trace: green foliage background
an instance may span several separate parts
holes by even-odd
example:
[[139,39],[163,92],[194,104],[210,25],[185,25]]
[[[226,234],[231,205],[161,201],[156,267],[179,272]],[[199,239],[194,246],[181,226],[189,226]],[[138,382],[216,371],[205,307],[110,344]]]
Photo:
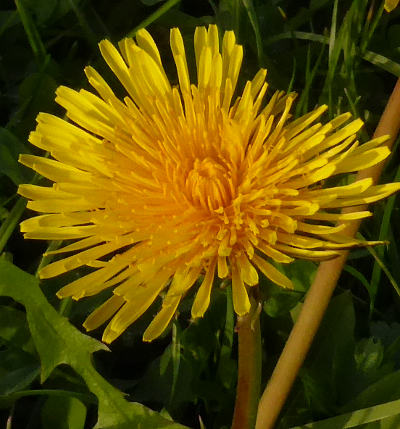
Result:
[[[61,243],[24,241],[18,230],[19,221],[32,215],[25,208],[25,201],[16,195],[17,184],[41,181],[17,162],[18,154],[37,151],[26,142],[39,110],[64,115],[54,101],[54,90],[61,84],[76,88],[87,87],[82,67],[92,63],[118,91],[118,84],[102,60],[96,44],[106,37],[115,42],[142,27],[148,27],[160,48],[168,75],[176,82],[174,66],[168,44],[170,27],[178,26],[183,34],[193,73],[193,33],[196,26],[217,23],[221,29],[233,29],[246,50],[239,87],[262,66],[268,68],[269,93],[276,89],[293,90],[299,93],[295,113],[296,117],[321,103],[329,103],[327,118],[348,110],[366,122],[360,138],[365,141],[372,135],[400,71],[400,8],[386,15],[381,1],[355,0],[114,0],[2,0],[0,4],[0,391],[0,427],[19,429],[146,428],[226,428],[230,426],[235,395],[237,346],[234,329],[235,324],[229,288],[224,285],[214,288],[211,306],[204,319],[190,323],[191,296],[181,306],[180,315],[161,339],[150,344],[141,343],[141,334],[154,313],[158,304],[109,348],[95,339],[102,333],[95,331],[92,338],[81,333],[82,320],[105,298],[101,295],[76,303],[56,301],[55,293],[62,285],[83,273],[79,271],[38,283],[37,269],[49,261],[41,256],[47,247],[55,248]],[[400,427],[400,328],[399,201],[392,197],[374,207],[375,217],[364,223],[361,232],[365,238],[391,241],[390,245],[374,249],[361,249],[352,253],[322,326],[278,424],[279,428],[335,429],[349,427],[393,429]],[[261,321],[263,337],[263,385],[267,381],[282,349],[316,269],[316,264],[298,261],[285,268],[295,283],[295,290],[288,292],[264,281],[261,287],[265,300]],[[384,172],[383,182],[400,180],[397,146]]]

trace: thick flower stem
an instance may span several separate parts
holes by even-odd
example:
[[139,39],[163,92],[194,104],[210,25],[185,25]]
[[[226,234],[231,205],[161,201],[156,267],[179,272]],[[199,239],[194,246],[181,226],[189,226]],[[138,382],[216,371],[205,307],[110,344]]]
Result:
[[261,351],[260,316],[261,304],[257,300],[251,299],[252,304],[250,312],[246,315],[238,318],[236,329],[238,334],[238,381],[236,393],[236,400],[232,425],[232,429],[254,429],[260,392],[261,370]]
[[[321,263],[314,281],[308,292],[300,314],[294,326],[270,380],[261,398],[258,409],[256,429],[269,429],[273,427],[285,402],[293,383],[304,360],[320,324],[346,260],[348,252],[344,252],[343,255],[332,260]],[[400,79],[399,79],[388,102],[374,135],[376,137],[388,134],[392,137],[387,143],[388,147],[392,146],[398,134],[400,126]],[[376,183],[382,171],[384,164],[380,163],[366,170],[361,171],[357,176],[357,180],[371,176]],[[353,222],[346,228],[346,234],[353,236],[357,232],[360,222]],[[347,211],[359,211],[361,207],[357,207]]]

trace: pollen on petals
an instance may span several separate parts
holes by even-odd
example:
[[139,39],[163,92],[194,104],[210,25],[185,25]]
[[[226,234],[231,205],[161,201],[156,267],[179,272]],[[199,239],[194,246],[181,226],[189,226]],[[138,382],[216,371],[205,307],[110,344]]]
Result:
[[55,261],[41,269],[40,278],[49,278],[86,266],[90,272],[64,286],[57,294],[60,298],[71,297],[76,300],[109,289],[111,297],[83,322],[88,331],[107,323],[102,340],[111,344],[162,296],[159,310],[143,335],[144,341],[152,341],[163,333],[176,313],[182,300],[193,289],[192,319],[202,317],[209,307],[216,278],[231,280],[233,308],[240,317],[250,310],[249,294],[263,276],[283,288],[292,288],[293,284],[278,267],[299,258],[318,261],[335,257],[344,249],[378,242],[363,242],[340,234],[349,222],[371,216],[367,210],[343,213],[338,209],[376,202],[399,190],[400,184],[373,185],[371,178],[323,189],[323,181],[335,175],[366,169],[390,156],[383,137],[360,145],[355,136],[363,122],[345,113],[325,123],[320,119],[328,106],[322,106],[293,121],[291,113],[296,94],[277,91],[266,101],[266,70],[262,69],[240,90],[237,85],[244,52],[232,31],[224,32],[221,42],[216,25],[196,28],[194,39],[196,74],[189,70],[184,41],[178,28],[171,29],[170,44],[176,68],[175,86],[167,77],[157,45],[147,30],[140,30],[135,39],[125,38],[116,46],[104,39],[99,45],[102,56],[125,90],[127,95],[120,100],[99,73],[90,66],[84,71],[94,92],[59,87],[55,100],[66,109],[66,120],[44,113],[38,114],[36,130],[29,137],[30,143],[50,153],[50,157],[22,154],[19,161],[53,182],[52,186],[20,185],[19,194],[29,199],[28,207],[39,214],[22,222],[21,229],[26,238],[66,241],[62,247],[49,253],[57,256]]

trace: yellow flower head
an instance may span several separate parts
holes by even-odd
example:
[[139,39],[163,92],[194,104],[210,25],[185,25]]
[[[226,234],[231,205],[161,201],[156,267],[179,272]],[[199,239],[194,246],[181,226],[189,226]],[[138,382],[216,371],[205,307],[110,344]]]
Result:
[[384,9],[385,7],[386,12],[390,12],[394,10],[397,6],[399,2],[399,0],[385,0],[384,5]]
[[233,99],[243,54],[232,31],[225,32],[221,48],[217,26],[196,28],[194,40],[197,70],[197,85],[191,84],[182,37],[178,29],[172,28],[170,42],[180,84],[172,85],[166,76],[156,44],[146,30],[138,31],[135,41],[129,38],[119,42],[119,51],[107,40],[100,42],[100,50],[105,60],[129,94],[121,101],[98,73],[91,66],[84,69],[89,81],[98,94],[58,87],[56,101],[65,108],[69,121],[44,113],[38,114],[36,130],[30,135],[30,142],[51,154],[52,158],[21,154],[20,161],[55,183],[50,187],[22,185],[18,192],[29,199],[28,208],[43,214],[22,222],[21,229],[27,239],[74,240],[51,254],[67,254],[63,258],[44,267],[40,273],[41,278],[49,278],[86,265],[93,268],[92,272],[65,286],[57,293],[60,298],[72,296],[76,300],[112,288],[113,296],[88,317],[83,326],[90,331],[110,319],[103,336],[104,342],[111,342],[148,309],[159,295],[163,295],[162,307],[144,333],[144,340],[151,341],[164,331],[182,299],[200,278],[192,308],[192,318],[202,317],[207,309],[215,277],[231,278],[234,309],[238,315],[245,315],[250,309],[248,289],[259,283],[259,271],[275,283],[286,288],[292,287],[292,282],[270,262],[289,263],[295,258],[319,260],[336,256],[340,250],[360,243],[339,234],[343,226],[332,226],[337,220],[349,221],[371,215],[365,211],[341,215],[337,209],[376,201],[400,189],[397,184],[374,186],[369,178],[344,186],[321,189],[320,182],[333,175],[358,171],[382,161],[390,154],[381,137],[359,146],[355,133],[363,126],[360,119],[347,123],[351,114],[344,114],[325,124],[317,122],[327,106],[320,107],[295,121],[289,118],[295,95],[277,92],[264,103],[266,70],[260,70],[251,82],[247,82],[241,96]]

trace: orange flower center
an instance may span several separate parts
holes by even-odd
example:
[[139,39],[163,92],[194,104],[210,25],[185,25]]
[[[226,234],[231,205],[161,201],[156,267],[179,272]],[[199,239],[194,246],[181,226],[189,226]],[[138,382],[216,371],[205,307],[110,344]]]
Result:
[[[216,210],[220,207],[226,207],[230,201],[231,197],[229,182],[229,178],[225,168],[218,162],[211,158],[206,158],[202,160],[195,159],[193,167],[188,173],[186,181],[186,191],[189,199],[195,206],[199,206],[206,209]],[[207,196],[207,201],[203,198]]]

